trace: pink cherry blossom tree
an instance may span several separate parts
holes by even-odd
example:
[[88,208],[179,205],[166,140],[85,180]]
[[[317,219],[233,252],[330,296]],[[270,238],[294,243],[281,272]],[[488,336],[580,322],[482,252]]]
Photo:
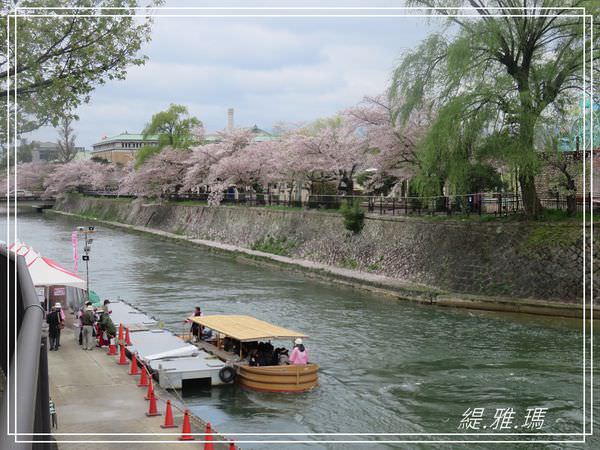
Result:
[[16,189],[34,192],[40,192],[44,190],[44,180],[55,170],[56,166],[55,164],[36,162],[20,163],[16,169],[16,177],[14,168],[10,170],[11,175],[9,180],[10,186],[7,186],[7,177],[5,173],[0,180],[0,193],[3,195],[15,189],[14,186],[15,179],[16,179],[17,187]]
[[399,108],[400,100],[391,101],[386,94],[375,97],[367,97],[355,107],[348,109],[343,113],[349,123],[363,135],[372,155],[373,168],[377,170],[377,181],[385,177],[392,177],[398,180],[406,180],[411,178],[418,167],[417,148],[418,141],[424,136],[430,118],[426,109],[414,112],[406,123],[400,123],[395,113]]
[[88,190],[104,191],[116,189],[122,176],[122,170],[111,164],[106,164],[90,160],[76,160],[61,165],[57,165],[53,172],[44,179],[45,196],[59,196],[71,192],[82,192]]
[[369,161],[368,147],[364,138],[359,134],[354,126],[342,116],[318,121],[310,126],[292,133],[284,139],[284,161],[287,165],[287,173],[296,175],[301,174],[310,182],[321,181],[337,181],[339,190],[351,194],[353,190],[353,180],[357,170],[368,167]]
[[251,143],[252,135],[251,131],[242,129],[237,129],[230,132],[219,133],[220,141],[218,142],[193,147],[189,159],[189,166],[184,177],[182,189],[185,191],[191,191],[203,189],[207,189],[211,185],[221,181],[215,173],[213,167],[217,165],[222,159],[229,158],[235,155]]
[[159,153],[150,157],[136,170],[130,169],[122,181],[119,189],[119,193],[124,194],[129,194],[144,197],[157,197],[162,198],[170,194],[176,194],[181,190],[184,184],[185,175],[190,166],[190,161],[191,151],[187,150],[174,150],[169,148],[165,148]]
[[275,161],[280,146],[278,142],[267,141],[265,142],[256,142],[251,143],[232,154],[222,158],[210,168],[208,180],[219,180],[224,182],[229,185],[250,186],[256,188],[260,185],[265,184],[278,178],[278,174],[274,172],[275,166]]
[[123,179],[127,173],[126,169],[119,165],[113,164],[100,163],[100,165],[93,166],[94,169],[90,177],[91,188],[96,191],[105,192],[117,192]]

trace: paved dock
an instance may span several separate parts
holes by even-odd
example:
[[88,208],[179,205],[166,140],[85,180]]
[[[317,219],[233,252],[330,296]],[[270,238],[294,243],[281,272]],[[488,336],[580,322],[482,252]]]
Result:
[[[139,377],[128,375],[129,365],[118,365],[116,356],[108,356],[106,348],[84,351],[76,341],[73,327],[68,324],[61,334],[61,345],[59,351],[49,351],[49,361],[50,395],[56,404],[58,427],[53,429],[53,433],[92,433],[88,435],[53,435],[57,441],[85,441],[77,443],[59,443],[57,448],[73,450],[116,448],[141,448],[147,446],[163,449],[181,449],[181,442],[176,439],[180,435],[183,415],[177,408],[173,408],[174,420],[178,428],[164,429],[159,426],[164,423],[164,415],[156,417],[147,417],[149,402],[144,399],[147,389],[136,386]],[[173,404],[182,407],[175,397],[158,387],[155,382],[155,389],[158,397],[165,400],[169,398]],[[203,433],[205,424],[191,416],[192,433]],[[116,441],[114,440],[130,441],[120,444],[99,443],[93,444],[88,441]],[[215,442],[215,449],[229,448],[227,443]],[[202,448],[198,440],[204,440],[200,434],[193,442],[196,448]],[[164,414],[164,400],[158,401],[158,410]],[[158,444],[138,443],[134,441],[164,441]],[[126,433],[156,433],[158,435],[132,435]],[[104,435],[100,433],[125,433],[124,435]]]

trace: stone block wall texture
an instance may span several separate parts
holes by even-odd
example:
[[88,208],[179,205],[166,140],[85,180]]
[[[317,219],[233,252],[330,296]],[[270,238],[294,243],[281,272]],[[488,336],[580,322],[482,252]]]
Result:
[[[362,234],[354,235],[344,229],[342,217],[338,214],[295,210],[283,211],[260,208],[224,206],[216,207],[145,203],[140,200],[130,201],[70,196],[57,202],[56,209],[95,218],[151,228],[192,237],[250,248],[270,237],[286,249],[289,256],[346,268],[355,269],[428,285],[452,292],[553,300],[581,303],[583,294],[583,231],[581,223],[474,222],[409,218],[391,218],[367,217]],[[590,249],[590,226],[587,230],[586,255]],[[596,274],[600,265],[595,260],[594,269]],[[595,241],[600,235],[594,229]]]

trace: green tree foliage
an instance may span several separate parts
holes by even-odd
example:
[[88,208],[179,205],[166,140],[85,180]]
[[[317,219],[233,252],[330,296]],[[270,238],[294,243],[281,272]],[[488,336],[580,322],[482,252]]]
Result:
[[[581,18],[568,17],[569,13],[563,6],[585,6],[590,12],[594,3],[587,1],[560,2],[556,0],[543,0],[535,3],[536,9],[511,10],[507,8],[533,6],[524,1],[496,0],[484,4],[478,0],[455,1],[437,0],[412,0],[412,5],[443,7],[438,13],[448,16],[449,29],[444,33],[432,34],[416,50],[406,53],[394,73],[391,94],[393,98],[403,98],[402,106],[396,113],[405,121],[416,108],[424,104],[431,104],[436,113],[436,117],[418,152],[422,168],[419,176],[419,185],[430,192],[448,180],[458,194],[466,189],[472,165],[487,161],[504,164],[517,172],[526,211],[533,216],[539,214],[541,207],[533,180],[540,167],[534,136],[536,125],[541,117],[553,108],[562,108],[565,96],[582,85],[583,51],[583,22]],[[457,13],[454,6],[471,6],[480,17],[450,16]],[[596,47],[600,32],[595,32]],[[520,16],[508,17],[512,13]]]
[[145,146],[141,148],[136,152],[135,166],[134,164],[135,169],[138,169],[148,159],[152,156],[160,153],[161,149],[159,146]]
[[[567,216],[574,216],[577,212],[577,181],[582,173],[581,151],[579,139],[572,143],[571,138],[571,124],[578,121],[582,113],[579,108],[573,107],[558,114],[548,115],[537,125],[535,138],[537,146],[542,149],[540,156],[545,169],[549,191],[544,194],[559,195],[567,199]],[[571,104],[577,105],[576,99]]]
[[[34,6],[87,7],[99,6],[98,0],[58,0],[50,2],[40,2],[36,0],[23,0],[18,3],[19,10],[6,11],[9,15],[0,17],[0,39],[3,43],[9,41],[8,56],[3,51],[0,57],[0,102],[4,103],[9,95],[13,108],[11,118],[18,103],[19,134],[27,132],[47,124],[57,126],[64,111],[74,111],[81,103],[89,101],[91,92],[98,85],[114,79],[125,79],[128,66],[144,64],[146,58],[138,53],[143,44],[149,41],[151,20],[125,17],[135,13],[136,0],[106,0],[100,3],[104,10],[33,10]],[[0,122],[6,125],[6,108],[0,108]],[[2,143],[6,141],[5,128],[0,126]],[[149,0],[149,7],[162,3],[162,0]],[[17,93],[18,102],[14,99],[15,73]],[[59,14],[73,17],[52,17]]]
[[364,222],[365,214],[360,205],[359,200],[352,201],[348,200],[341,205],[340,211],[344,219],[344,225],[347,230],[352,231],[355,235],[361,232],[364,226]]
[[146,126],[143,131],[144,139],[151,135],[159,135],[159,148],[167,146],[176,149],[189,149],[193,144],[197,143],[197,139],[194,135],[194,129],[198,127],[202,126],[202,122],[195,117],[189,115],[187,108],[183,105],[171,104],[167,110],[154,114],[150,122]]

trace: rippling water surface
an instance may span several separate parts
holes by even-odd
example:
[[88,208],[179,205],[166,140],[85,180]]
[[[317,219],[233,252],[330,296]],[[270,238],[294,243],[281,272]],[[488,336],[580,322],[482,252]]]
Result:
[[[99,225],[91,255],[91,287],[103,297],[123,298],[161,320],[174,331],[183,330],[182,319],[198,304],[206,314],[247,314],[309,334],[307,344],[312,360],[321,365],[320,386],[310,393],[295,395],[257,393],[244,391],[235,386],[221,387],[186,399],[192,409],[221,432],[368,433],[455,433],[464,412],[469,408],[485,407],[485,423],[491,425],[496,408],[514,407],[517,426],[523,423],[528,407],[548,408],[543,433],[580,433],[582,428],[582,330],[579,322],[565,319],[483,313],[415,305],[316,281],[297,275],[239,263],[227,256],[218,256],[198,248],[142,235],[126,233]],[[53,215],[25,214],[19,217],[18,236],[38,250],[68,267],[72,267],[70,233],[82,221]],[[7,235],[2,221],[2,237]]]

